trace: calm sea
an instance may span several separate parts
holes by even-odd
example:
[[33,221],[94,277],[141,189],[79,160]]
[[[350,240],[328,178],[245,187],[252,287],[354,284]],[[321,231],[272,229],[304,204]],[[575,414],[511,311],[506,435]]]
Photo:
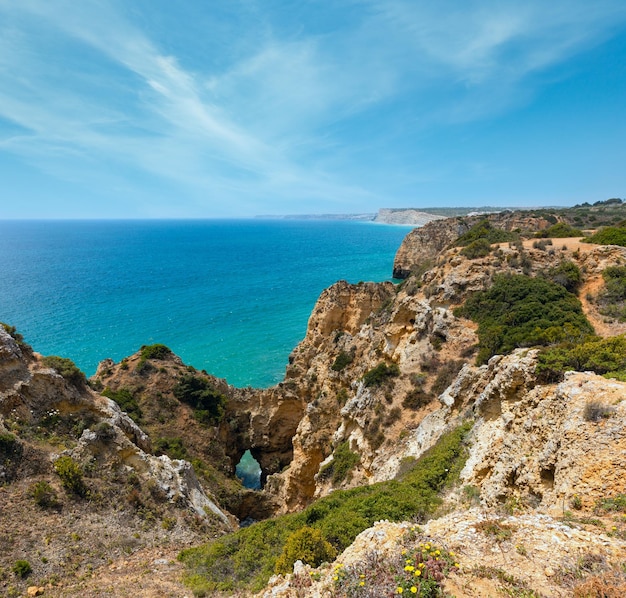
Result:
[[225,378],[235,386],[269,386],[282,379],[288,355],[304,335],[311,309],[322,290],[341,278],[351,282],[390,280],[394,253],[410,228],[344,221],[205,221],[0,221],[0,321],[15,325],[37,352],[72,358],[87,375],[93,374],[99,361],[109,356],[117,361],[137,351],[142,344],[165,343],[188,364]]

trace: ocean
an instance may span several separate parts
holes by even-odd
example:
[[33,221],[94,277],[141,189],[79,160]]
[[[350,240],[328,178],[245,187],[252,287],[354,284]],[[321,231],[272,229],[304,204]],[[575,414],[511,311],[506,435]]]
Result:
[[137,351],[143,344],[165,343],[187,363],[223,378],[236,386],[266,387],[282,380],[289,353],[304,336],[309,315],[321,291],[341,278],[350,282],[390,280],[394,255],[410,227],[346,221],[259,220],[143,221],[0,221],[0,320],[14,326],[39,353],[71,358],[88,376],[93,374],[100,360],[109,357],[117,361]]

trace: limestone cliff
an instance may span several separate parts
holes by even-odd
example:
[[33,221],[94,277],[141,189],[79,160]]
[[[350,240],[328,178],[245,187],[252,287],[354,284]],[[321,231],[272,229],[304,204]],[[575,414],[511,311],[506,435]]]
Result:
[[[284,381],[269,389],[240,389],[187,365],[169,351],[140,351],[118,363],[105,359],[89,385],[70,383],[15,337],[0,328],[0,435],[17,438],[11,450],[31,452],[28,460],[0,459],[0,480],[20,490],[23,501],[31,479],[55,480],[50,460],[63,453],[101,477],[91,483],[102,496],[114,497],[110,484],[122,483],[126,497],[141,514],[149,493],[159,498],[158,516],[167,521],[176,518],[181,542],[195,538],[189,523],[189,513],[208,523],[212,534],[220,533],[246,518],[261,519],[281,512],[292,512],[333,491],[396,478],[447,431],[470,419],[473,423],[461,484],[482,510],[465,515],[467,497],[458,489],[448,497],[452,515],[442,523],[431,522],[425,532],[463,549],[468,564],[478,562],[478,551],[463,544],[469,540],[487,550],[475,537],[481,521],[495,518],[503,508],[513,509],[520,542],[544,523],[566,535],[556,518],[572,505],[588,513],[606,496],[624,495],[626,383],[585,372],[569,372],[561,382],[547,384],[537,376],[537,350],[523,348],[476,366],[477,325],[454,314],[472,293],[489,288],[500,273],[547,277],[567,263],[580,274],[575,286],[584,312],[598,334],[607,337],[626,331],[626,324],[606,317],[596,299],[604,286],[603,273],[609,266],[626,266],[626,248],[584,244],[575,238],[539,243],[531,238],[491,246],[485,254],[469,256],[453,241],[478,220],[470,217],[435,221],[409,234],[399,251],[393,271],[407,279],[401,285],[339,282],[322,292],[309,319],[306,335],[290,356]],[[489,214],[488,219],[495,228],[543,230],[554,223],[540,215]],[[245,489],[234,478],[236,464],[248,449],[261,465],[262,492]],[[192,383],[217,401],[218,409],[212,416],[184,398],[179,386]],[[565,595],[543,580],[537,583],[539,556],[527,578],[548,595]],[[603,558],[624,552],[623,544],[601,541]],[[569,537],[577,551],[587,532],[583,527]],[[547,536],[541,540],[549,551],[556,551],[560,543]],[[273,587],[292,591],[291,580],[277,579]],[[394,537],[405,535],[406,527],[384,529]]]

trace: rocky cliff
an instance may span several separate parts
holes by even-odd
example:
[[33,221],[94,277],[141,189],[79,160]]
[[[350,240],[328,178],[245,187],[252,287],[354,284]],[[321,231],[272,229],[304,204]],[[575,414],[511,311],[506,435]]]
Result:
[[[143,517],[155,517],[178,534],[178,544],[197,540],[190,523],[194,516],[212,534],[223,533],[245,519],[297,511],[334,491],[398,478],[447,432],[470,420],[472,427],[459,486],[448,495],[449,518],[429,523],[419,536],[454,548],[462,561],[449,585],[458,596],[487,596],[505,587],[508,574],[544,595],[571,595],[572,588],[554,580],[556,570],[566,571],[587,546],[602,562],[607,576],[624,553],[625,527],[607,516],[599,521],[616,532],[597,537],[586,522],[606,497],[626,496],[624,427],[626,383],[589,372],[570,372],[557,382],[548,382],[538,374],[539,350],[523,347],[476,365],[479,325],[458,315],[457,308],[476,292],[489,288],[501,273],[553,280],[565,286],[573,281],[584,313],[601,338],[626,332],[626,324],[608,316],[599,298],[604,291],[607,268],[626,266],[626,248],[585,244],[575,238],[542,240],[530,238],[490,245],[483,253],[470,254],[454,242],[485,217],[468,217],[434,221],[408,235],[395,258],[394,273],[406,279],[401,285],[339,282],[322,293],[310,317],[305,338],[291,353],[284,381],[270,389],[240,389],[187,365],[165,348],[144,348],[118,363],[103,361],[90,385],[68,381],[13,335],[0,328],[0,438],[7,438],[0,473],[9,490],[0,494],[0,500],[28,502],[28,487],[45,480],[59,497],[64,491],[52,464],[61,454],[80,464],[94,496],[123,496],[132,507],[131,527]],[[390,550],[403,549],[410,526],[388,524],[369,531],[340,558],[344,564],[365,561],[373,546],[389,542]],[[274,579],[270,595],[326,595],[332,585],[332,569],[318,571],[319,584],[303,583],[301,576]],[[489,214],[490,225],[502,231],[545,230],[559,219],[530,214]],[[247,449],[261,465],[262,492],[245,489],[234,479],[235,467]],[[42,539],[33,530],[26,543],[16,542],[7,549],[4,567]],[[487,546],[500,527],[507,530],[495,553],[515,548],[515,559],[498,561]],[[63,509],[85,518],[81,501],[63,496]],[[16,538],[24,519],[2,523],[8,535]],[[491,577],[477,574],[481,554],[490,567]],[[564,511],[582,513],[563,524]],[[123,521],[124,509],[106,521]],[[558,555],[558,566],[540,555]],[[526,546],[541,535],[541,548]],[[55,573],[67,557],[55,557]],[[51,512],[43,510],[39,521],[47,522]],[[521,577],[509,565],[528,569]],[[472,594],[467,583],[484,590]]]

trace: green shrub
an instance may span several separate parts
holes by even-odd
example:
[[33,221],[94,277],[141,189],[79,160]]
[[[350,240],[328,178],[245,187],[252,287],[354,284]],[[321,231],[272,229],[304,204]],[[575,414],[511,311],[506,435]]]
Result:
[[432,401],[434,397],[431,393],[426,392],[422,387],[418,387],[409,391],[403,399],[402,404],[404,408],[416,410],[419,409]]
[[481,239],[486,241],[490,244],[515,241],[519,239],[519,235],[515,233],[495,228],[487,219],[483,219],[474,225],[465,233],[458,238],[455,244],[458,246],[468,246],[473,242]]
[[491,246],[490,242],[486,239],[481,238],[473,241],[467,245],[461,250],[460,254],[470,259],[475,259],[489,255],[491,251]]
[[346,388],[341,388],[337,393],[336,398],[338,403],[342,406],[347,402],[348,398],[348,392]]
[[533,278],[523,275],[499,275],[494,278],[493,284],[489,289],[475,293],[467,299],[465,305],[455,310],[455,315],[470,318],[478,323],[479,350],[476,363],[483,363],[496,354],[507,354],[515,348],[553,344],[561,341],[579,339],[594,333],[593,329],[582,312],[581,305],[577,298],[563,287],[542,278]]
[[122,387],[115,391],[107,387],[100,393],[104,396],[111,399],[117,403],[121,409],[127,413],[136,423],[140,424],[142,420],[143,414],[134,392],[128,388]]
[[617,512],[626,513],[626,494],[618,494],[611,497],[598,500],[593,510],[599,513],[606,512]]
[[563,222],[559,222],[543,230],[536,233],[534,237],[541,238],[559,238],[578,237],[582,237],[583,233],[581,230]]
[[622,321],[626,321],[626,267],[622,266],[613,266],[605,269],[602,274],[605,282],[604,289],[598,294],[597,301],[599,305],[599,310],[602,314]]
[[537,364],[537,374],[541,382],[555,382],[561,380],[565,371],[592,371],[598,374],[612,374],[615,378],[619,373],[626,374],[626,335],[619,335],[610,338],[589,337],[581,342],[554,347],[544,350],[539,354]]
[[275,565],[275,572],[278,574],[286,574],[292,572],[294,563],[299,560],[306,564],[316,567],[323,563],[332,561],[336,557],[337,552],[333,546],[325,540],[320,530],[305,526],[290,534],[287,538],[282,552]]
[[142,357],[138,362],[136,367],[135,372],[140,375],[148,374],[148,373],[156,370],[155,366],[146,359]]
[[9,459],[14,459],[22,455],[23,448],[16,436],[10,433],[0,433],[0,463]]
[[55,507],[59,504],[56,491],[54,489],[47,481],[39,481],[30,486],[29,494],[37,505],[43,508],[51,508]]
[[336,491],[314,503],[301,512],[257,523],[216,540],[204,546],[183,551],[179,557],[187,567],[186,583],[197,593],[240,590],[252,593],[260,591],[274,572],[277,561],[282,554],[288,538],[295,531],[305,526],[321,530],[323,538],[338,551],[344,550],[360,532],[382,519],[397,521],[416,519],[423,521],[434,512],[441,502],[439,492],[447,485],[456,481],[465,462],[466,454],[463,439],[472,425],[466,424],[441,437],[437,444],[421,457],[401,481],[389,481],[343,491]]
[[374,368],[365,373],[363,377],[365,387],[380,386],[389,379],[400,375],[400,371],[398,365],[394,363],[388,366],[385,362],[379,364]]
[[584,242],[605,245],[611,245],[626,246],[626,227],[605,227],[594,234],[581,240]]
[[332,371],[341,371],[350,364],[353,360],[353,356],[352,354],[342,350],[337,357],[331,367]]
[[553,243],[551,239],[540,239],[542,240],[537,240],[533,242],[532,246],[534,247],[532,248],[538,249],[544,251],[546,250],[547,246],[553,245]]
[[79,388],[85,387],[86,382],[86,378],[84,373],[76,366],[72,360],[56,356],[48,356],[42,358],[42,363],[45,367],[54,369],[66,380],[70,383]]
[[227,400],[225,396],[215,389],[208,379],[190,374],[184,374],[173,389],[173,394],[178,400],[191,406],[194,411],[194,417],[202,423],[209,424],[214,424],[219,422],[223,417]]
[[153,443],[154,454],[159,455],[166,455],[173,459],[188,459],[189,455],[187,450],[181,438],[177,437],[172,438],[160,437]]
[[564,287],[568,291],[572,293],[576,293],[582,282],[582,275],[580,270],[574,262],[564,260],[559,265],[549,269],[541,274],[549,280]]
[[163,344],[157,344],[147,345],[142,346],[140,350],[140,355],[143,360],[149,359],[162,360],[169,358],[174,353],[168,347]]
[[350,451],[348,442],[346,441],[338,445],[335,450],[333,456],[333,460],[320,469],[319,476],[323,479],[331,479],[332,485],[337,485],[344,481],[357,464],[361,461],[358,454]]
[[21,578],[26,578],[32,572],[32,568],[29,562],[25,560],[17,560],[14,564],[12,568],[13,573]]
[[80,497],[85,497],[88,491],[83,479],[83,472],[79,464],[69,456],[60,456],[54,463],[54,469],[59,476],[63,486],[67,491]]

